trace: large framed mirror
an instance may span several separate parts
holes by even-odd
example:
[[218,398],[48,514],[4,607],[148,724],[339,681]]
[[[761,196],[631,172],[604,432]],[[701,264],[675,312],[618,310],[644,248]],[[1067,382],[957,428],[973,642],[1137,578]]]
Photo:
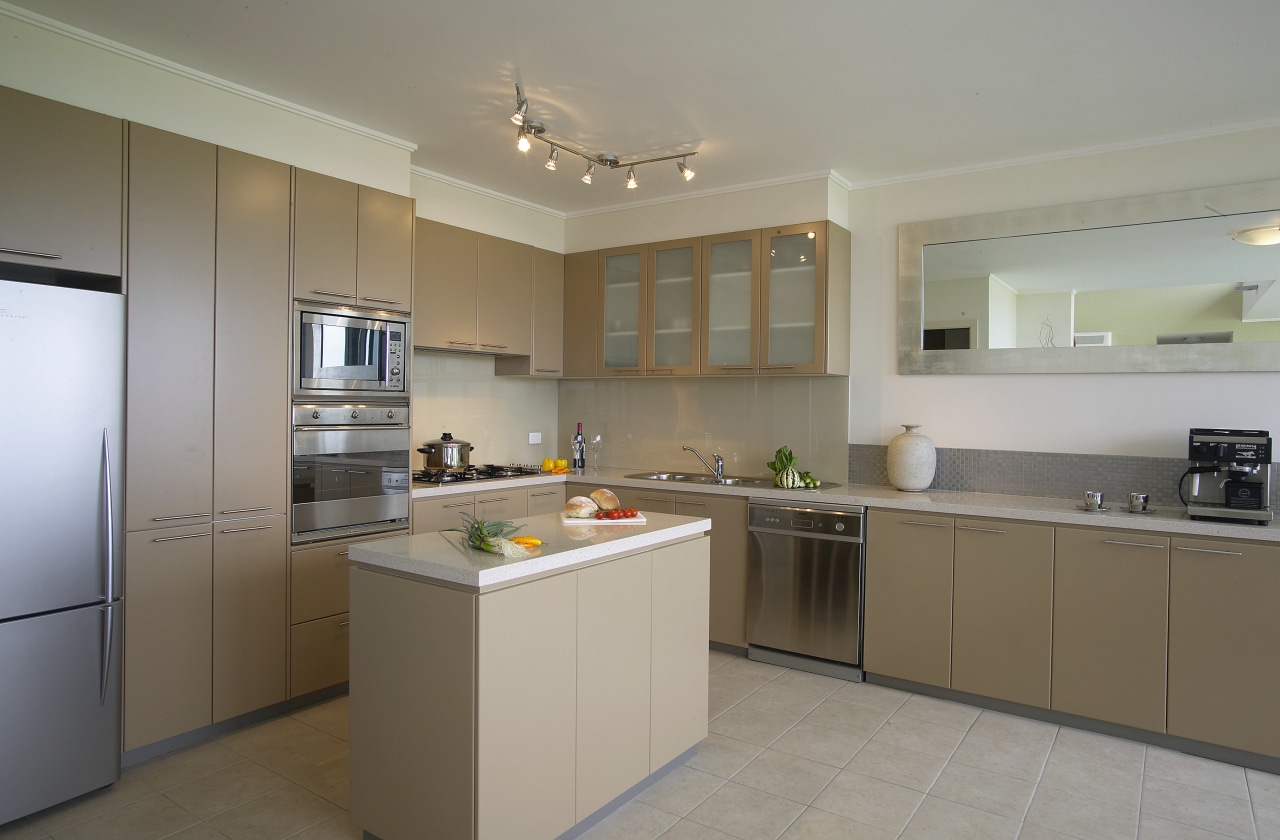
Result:
[[1276,181],[904,224],[899,227],[898,313],[898,373],[903,374],[947,374],[1280,371],[1280,245],[1252,245],[1239,240],[1266,237],[1269,229],[1280,229],[1280,182]]

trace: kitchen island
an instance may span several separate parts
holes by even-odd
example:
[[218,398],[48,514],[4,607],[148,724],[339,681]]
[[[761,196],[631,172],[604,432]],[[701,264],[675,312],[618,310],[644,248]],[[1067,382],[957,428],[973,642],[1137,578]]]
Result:
[[649,512],[646,523],[564,523],[557,513],[516,520],[524,533],[544,540],[532,558],[506,558],[469,549],[460,533],[429,533],[357,544],[351,547],[351,734],[350,791],[352,820],[372,838],[399,840],[426,837],[547,840],[577,834],[688,757],[707,732],[708,519]]

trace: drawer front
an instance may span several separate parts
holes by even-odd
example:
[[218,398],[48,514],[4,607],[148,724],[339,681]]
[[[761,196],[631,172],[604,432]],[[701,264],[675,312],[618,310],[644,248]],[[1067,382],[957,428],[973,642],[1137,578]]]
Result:
[[350,563],[348,557],[349,543],[297,550],[291,553],[290,624],[298,624],[348,611],[348,582]]
[[290,697],[296,697],[346,681],[348,677],[349,627],[349,614],[342,614],[297,625],[290,628]]
[[557,513],[563,510],[566,499],[565,487],[561,485],[537,488],[528,490],[528,515],[532,516],[549,513]]
[[474,496],[468,494],[415,500],[412,505],[412,534],[433,532],[465,525],[465,521],[460,514],[475,514]]
[[528,491],[522,488],[489,492],[475,495],[475,517],[490,521],[511,520],[528,516]]

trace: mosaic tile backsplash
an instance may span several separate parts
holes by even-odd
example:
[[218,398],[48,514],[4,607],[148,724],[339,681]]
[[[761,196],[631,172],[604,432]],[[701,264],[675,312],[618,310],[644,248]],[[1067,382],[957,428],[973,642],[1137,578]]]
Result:
[[[1147,492],[1152,506],[1180,507],[1177,483],[1189,464],[1186,459],[1149,457],[938,448],[938,470],[930,489],[1030,496],[1079,500],[1085,490],[1102,490],[1109,504],[1119,504],[1131,492]],[[886,467],[887,445],[850,444],[849,484],[889,486]],[[1280,508],[1280,482],[1273,474],[1271,508]]]

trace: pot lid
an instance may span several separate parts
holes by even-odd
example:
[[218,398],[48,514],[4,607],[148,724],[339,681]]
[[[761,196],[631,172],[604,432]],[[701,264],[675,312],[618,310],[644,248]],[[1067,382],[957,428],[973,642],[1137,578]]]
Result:
[[464,446],[468,447],[472,445],[467,441],[454,439],[453,435],[448,432],[444,432],[439,439],[428,441],[423,444],[424,447],[429,446],[445,445],[452,446]]

